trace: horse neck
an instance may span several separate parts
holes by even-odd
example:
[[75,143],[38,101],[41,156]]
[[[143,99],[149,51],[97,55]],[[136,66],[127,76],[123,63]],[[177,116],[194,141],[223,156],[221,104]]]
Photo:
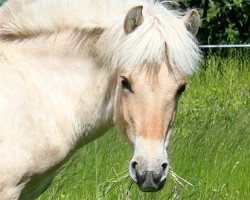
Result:
[[[110,73],[108,68],[100,66],[92,55],[92,49],[87,49],[84,45],[80,46],[67,46],[71,43],[67,40],[72,33],[60,33],[46,38],[41,38],[22,40],[17,46],[17,41],[11,42],[3,42],[3,49],[5,56],[10,62],[15,63],[15,69],[22,73],[23,77],[34,86],[43,93],[44,92],[50,100],[57,103],[48,106],[53,110],[56,119],[61,126],[59,132],[71,146],[73,149],[75,145],[79,146],[88,142],[102,135],[112,124],[116,81],[116,74]],[[96,39],[92,37],[87,37],[86,43],[88,47],[93,47],[90,42],[94,43]],[[21,68],[18,66],[24,66]],[[30,72],[32,69],[32,75]]]
[[[79,127],[83,129],[78,131],[80,137],[78,146],[81,146],[103,135],[106,131],[112,127],[113,123],[114,114],[116,97],[116,84],[117,86],[116,79],[116,74],[109,75],[107,70],[98,69],[102,71],[99,73],[98,78],[94,81],[95,83],[91,86],[91,90],[88,95],[84,94],[81,96],[82,100],[79,105],[81,106],[78,116],[81,121],[81,125]],[[83,102],[87,101],[91,102],[92,105],[86,106]],[[84,114],[89,113],[86,115]]]

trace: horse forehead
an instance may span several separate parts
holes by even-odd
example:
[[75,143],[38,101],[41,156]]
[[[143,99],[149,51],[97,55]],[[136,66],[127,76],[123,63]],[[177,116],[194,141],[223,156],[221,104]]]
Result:
[[186,82],[186,78],[182,74],[175,70],[173,70],[164,64],[157,66],[148,66],[143,68],[135,73],[131,75],[132,81],[135,84],[139,87],[144,90],[148,90],[154,93],[154,92],[167,91],[169,90],[171,93],[172,89],[174,92],[176,89],[181,83]]

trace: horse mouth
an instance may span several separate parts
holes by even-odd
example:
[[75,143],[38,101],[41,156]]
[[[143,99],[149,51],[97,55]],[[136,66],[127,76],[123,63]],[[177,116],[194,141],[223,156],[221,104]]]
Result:
[[165,184],[165,181],[162,182],[158,184],[152,183],[143,183],[142,185],[138,185],[140,190],[143,192],[156,192],[162,190]]
[[139,189],[143,192],[156,192],[160,190],[164,187],[166,180],[167,179],[165,179],[161,181],[159,180],[161,179],[153,179],[152,175],[150,174],[152,173],[146,173],[146,175],[144,179],[143,180],[139,178],[137,179],[138,181],[136,182],[139,187]]

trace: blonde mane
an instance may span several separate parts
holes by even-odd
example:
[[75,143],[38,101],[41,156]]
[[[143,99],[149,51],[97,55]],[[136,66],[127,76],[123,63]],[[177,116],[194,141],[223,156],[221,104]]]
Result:
[[[132,0],[128,1],[120,0],[8,0],[0,9],[0,36],[24,37],[37,36],[43,34],[52,34],[60,31],[69,30],[92,30],[97,28],[104,30],[96,44],[95,49],[102,60],[104,64],[127,69],[142,66],[145,62],[149,62],[161,64],[166,55],[171,67],[176,68],[185,74],[192,74],[196,69],[201,56],[195,39],[186,28],[183,22],[183,14],[169,9],[162,5],[161,3],[148,0]],[[140,27],[132,33],[127,36],[123,30],[123,24],[125,16],[129,9],[142,4],[143,8],[144,21]]]

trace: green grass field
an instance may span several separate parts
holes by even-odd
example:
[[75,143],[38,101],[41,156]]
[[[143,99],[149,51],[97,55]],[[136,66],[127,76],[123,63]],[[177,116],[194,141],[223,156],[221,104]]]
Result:
[[128,164],[131,158],[129,147],[124,138],[114,129],[110,130],[105,136],[82,148],[61,170],[48,191],[40,197],[40,200],[51,199],[51,200],[60,199],[76,200],[81,199],[135,199],[158,199],[241,199],[250,199],[250,75],[250,50],[243,53],[233,52],[227,56],[208,56],[197,74],[189,79],[189,84],[186,91],[180,101],[178,113],[174,128],[173,134],[169,148],[172,170],[165,187],[162,191],[155,193],[142,193],[128,176]]

